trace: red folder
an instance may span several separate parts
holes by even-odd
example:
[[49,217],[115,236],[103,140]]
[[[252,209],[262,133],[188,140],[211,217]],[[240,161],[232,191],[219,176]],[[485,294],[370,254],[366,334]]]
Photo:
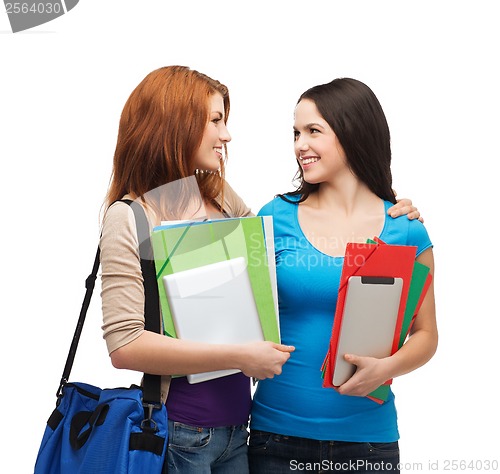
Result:
[[413,246],[389,245],[381,245],[369,243],[348,243],[346,249],[339,289],[338,298],[329,350],[323,365],[324,374],[323,387],[335,388],[332,382],[334,365],[341,326],[348,281],[351,276],[387,277],[402,278],[403,286],[391,354],[399,349],[399,339],[404,317],[406,303],[416,256],[417,247]]

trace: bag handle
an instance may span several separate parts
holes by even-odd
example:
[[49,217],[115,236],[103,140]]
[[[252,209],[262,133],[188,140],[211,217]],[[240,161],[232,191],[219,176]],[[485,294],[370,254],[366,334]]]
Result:
[[[120,200],[131,207],[135,216],[139,247],[139,252],[144,283],[145,301],[145,329],[152,332],[161,333],[158,288],[156,282],[156,276],[152,249],[150,239],[149,227],[146,215],[142,206],[132,200]],[[63,387],[68,383],[86,316],[94,289],[100,262],[100,250],[98,246],[91,273],[85,281],[86,291],[73,337],[57,393],[58,399],[62,394]],[[144,373],[143,383],[143,398],[145,405],[149,406],[150,410],[156,405],[161,404],[161,376]]]

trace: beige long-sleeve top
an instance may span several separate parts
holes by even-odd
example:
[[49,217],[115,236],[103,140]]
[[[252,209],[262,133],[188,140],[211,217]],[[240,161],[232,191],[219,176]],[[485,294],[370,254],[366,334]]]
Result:
[[[116,202],[107,209],[103,219],[102,232],[100,242],[102,278],[102,304],[103,322],[102,329],[109,353],[131,342],[140,336],[145,330],[143,277],[141,269],[135,220],[133,211],[127,203]],[[226,183],[224,191],[224,209],[230,216],[239,217],[251,215],[251,211],[230,186]],[[166,393],[164,389],[168,384],[169,377],[165,377],[162,384],[162,398]]]

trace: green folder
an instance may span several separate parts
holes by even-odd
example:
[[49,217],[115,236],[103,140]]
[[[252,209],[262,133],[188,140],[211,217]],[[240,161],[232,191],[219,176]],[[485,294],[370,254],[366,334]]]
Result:
[[415,262],[405,310],[403,322],[401,330],[398,348],[401,348],[405,341],[411,327],[411,324],[416,313],[417,306],[422,296],[427,280],[429,277],[430,268],[418,262]]
[[276,280],[274,262],[274,245],[272,235],[272,218],[267,216],[248,217],[222,219],[203,221],[192,221],[177,223],[167,223],[154,229],[151,235],[165,335],[173,337],[177,337],[169,306],[168,300],[162,280],[163,276],[243,256],[247,265],[247,269],[265,340],[280,342],[278,318]]

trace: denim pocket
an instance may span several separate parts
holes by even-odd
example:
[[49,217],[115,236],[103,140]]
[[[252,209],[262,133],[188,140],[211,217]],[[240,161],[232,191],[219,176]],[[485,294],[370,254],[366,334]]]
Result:
[[249,440],[248,446],[251,451],[265,450],[268,446],[272,440],[273,434],[271,433],[255,430],[251,430]]
[[397,441],[393,442],[383,443],[376,443],[374,442],[368,443],[369,448],[371,452],[375,452],[391,454],[398,453],[399,451],[399,446]]
[[192,426],[183,423],[170,421],[169,424],[169,445],[175,448],[180,448],[186,450],[191,450],[206,447],[210,442],[212,436],[212,432],[210,428],[204,428]]
[[248,444],[249,432],[247,426],[243,425],[239,425],[241,426],[236,426],[234,430],[234,440],[235,444],[241,443],[246,445]]

